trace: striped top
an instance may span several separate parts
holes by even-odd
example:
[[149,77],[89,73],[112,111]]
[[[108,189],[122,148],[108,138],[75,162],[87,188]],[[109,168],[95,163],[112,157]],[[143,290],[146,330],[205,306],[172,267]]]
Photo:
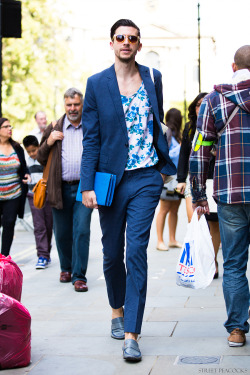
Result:
[[20,162],[18,156],[14,150],[9,156],[0,153],[0,199],[1,201],[5,200],[14,199],[21,196],[21,186],[20,177],[18,173],[20,166]]
[[26,159],[27,166],[29,170],[31,179],[31,181],[28,185],[29,193],[33,193],[32,191],[37,182],[43,177],[43,167],[35,158],[35,160],[33,159],[29,156],[27,156]]

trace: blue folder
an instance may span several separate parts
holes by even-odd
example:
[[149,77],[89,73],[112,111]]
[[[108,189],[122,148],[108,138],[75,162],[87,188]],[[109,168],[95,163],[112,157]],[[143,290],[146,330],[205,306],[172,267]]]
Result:
[[[102,172],[96,172],[94,184],[94,189],[96,196],[98,205],[106,206],[110,206],[112,202],[115,188],[116,179],[116,175],[111,174]],[[81,181],[80,181],[76,197],[76,201],[78,201],[82,202],[81,185]]]

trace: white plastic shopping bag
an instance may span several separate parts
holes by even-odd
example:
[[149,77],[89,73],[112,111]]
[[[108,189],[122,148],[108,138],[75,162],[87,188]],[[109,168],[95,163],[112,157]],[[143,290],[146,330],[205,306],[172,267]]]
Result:
[[215,271],[215,259],[214,250],[207,222],[203,214],[198,221],[198,215],[196,209],[193,214],[191,222],[188,225],[187,231],[177,264],[176,271],[176,281],[177,285],[195,289],[202,288],[206,288],[212,282]]

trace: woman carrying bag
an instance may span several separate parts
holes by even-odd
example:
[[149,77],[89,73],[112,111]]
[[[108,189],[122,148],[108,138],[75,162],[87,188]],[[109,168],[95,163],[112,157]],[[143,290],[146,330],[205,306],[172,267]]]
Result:
[[[169,247],[176,247],[181,248],[181,244],[175,240],[175,236],[177,224],[178,216],[178,211],[181,201],[181,197],[175,190],[178,182],[174,177],[173,180],[164,185],[162,193],[160,199],[160,205],[158,213],[156,217],[156,225],[158,242],[157,243],[156,249],[160,251],[167,251]],[[181,135],[180,131],[182,123],[182,116],[180,111],[176,108],[172,108],[166,113],[165,120],[166,124],[168,128],[165,134],[167,138],[169,149],[169,155],[171,159],[177,168],[179,158]],[[163,235],[166,217],[169,212],[168,222],[169,230],[169,241],[168,246],[166,246],[163,239]]]

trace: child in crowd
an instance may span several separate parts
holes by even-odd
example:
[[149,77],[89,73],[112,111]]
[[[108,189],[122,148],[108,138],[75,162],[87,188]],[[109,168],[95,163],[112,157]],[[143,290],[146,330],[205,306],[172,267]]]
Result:
[[27,135],[23,140],[23,144],[26,150],[28,155],[26,161],[30,174],[31,178],[31,182],[28,186],[29,190],[27,195],[33,219],[34,231],[37,251],[38,261],[36,265],[36,269],[43,269],[47,267],[51,261],[50,258],[52,231],[53,223],[52,212],[51,208],[49,204],[46,199],[45,205],[42,209],[38,209],[34,206],[33,201],[33,194],[32,190],[36,183],[42,178],[43,172],[43,168],[41,164],[36,160],[37,154],[39,148],[39,144],[37,138],[32,135]]

